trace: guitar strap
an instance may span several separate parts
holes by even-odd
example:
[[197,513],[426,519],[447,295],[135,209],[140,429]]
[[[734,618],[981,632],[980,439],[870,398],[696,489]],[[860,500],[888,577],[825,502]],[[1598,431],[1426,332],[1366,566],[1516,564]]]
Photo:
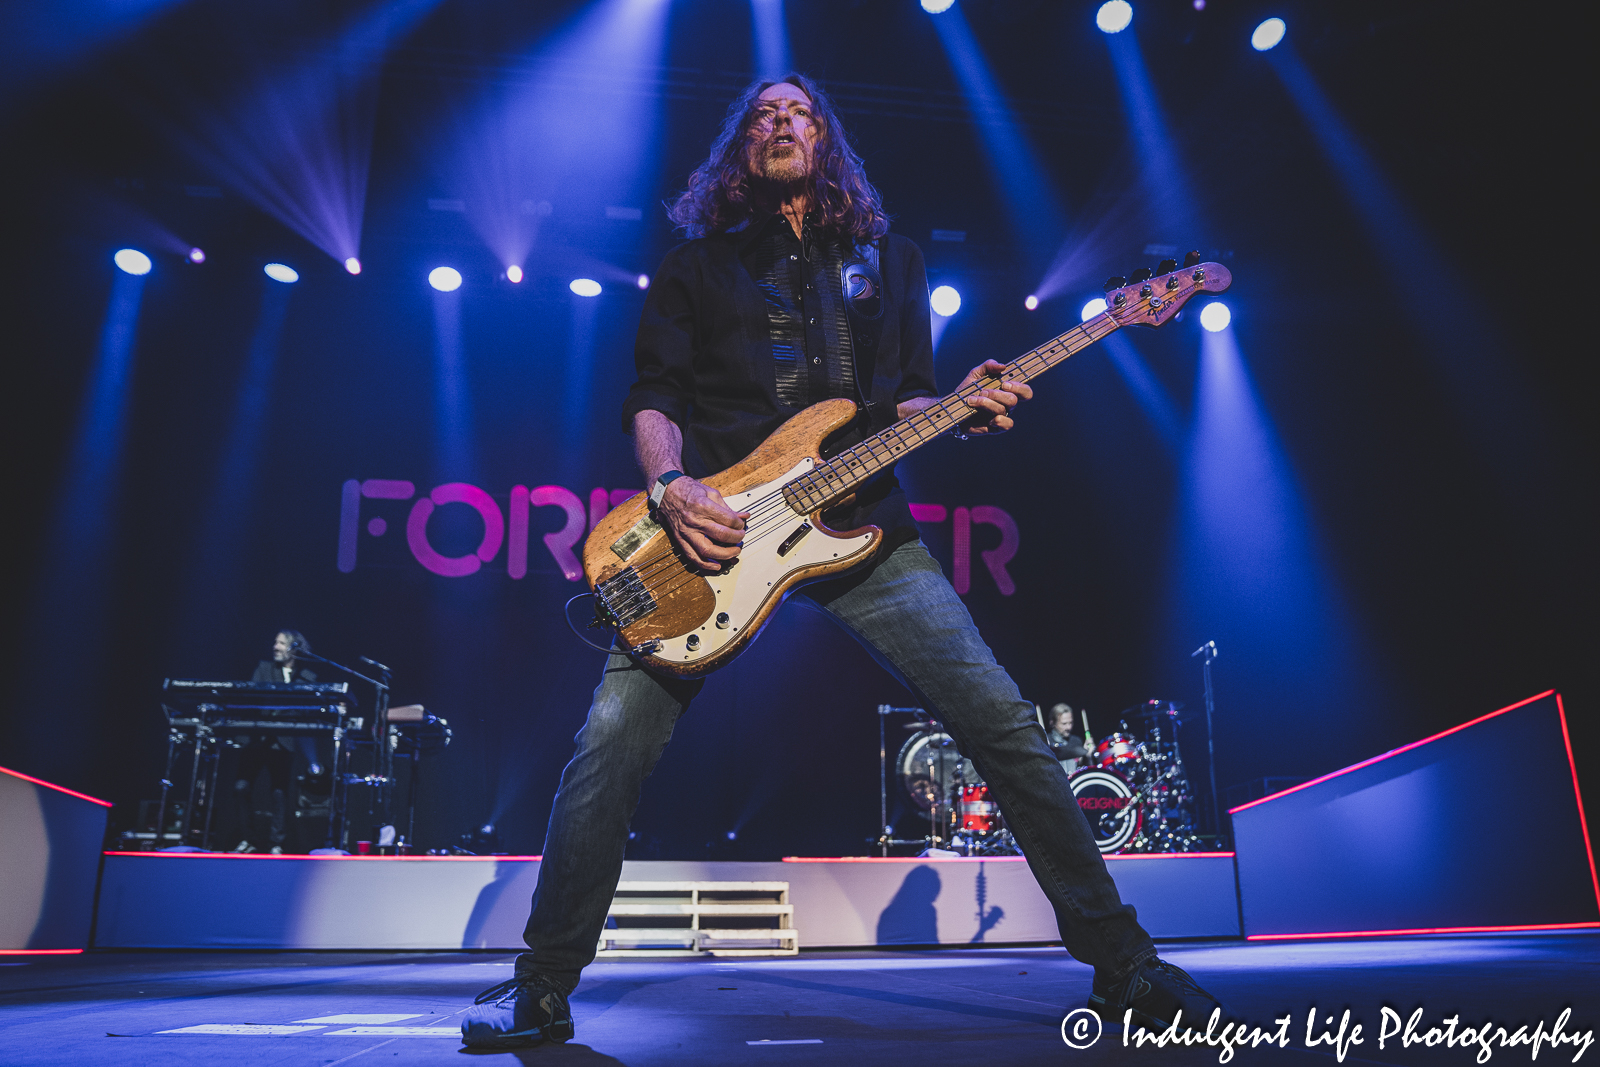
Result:
[[895,410],[879,411],[882,406],[871,399],[878,347],[882,334],[885,306],[883,281],[880,268],[882,239],[875,242],[853,245],[843,258],[841,284],[850,336],[858,399],[868,416],[871,433],[886,428],[895,418]]

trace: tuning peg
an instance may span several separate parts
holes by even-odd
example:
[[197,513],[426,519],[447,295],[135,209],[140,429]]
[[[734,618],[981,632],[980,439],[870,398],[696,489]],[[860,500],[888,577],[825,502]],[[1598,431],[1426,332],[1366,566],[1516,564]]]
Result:
[[1177,269],[1177,262],[1173,259],[1162,259],[1155,268],[1155,273],[1159,275],[1164,275],[1172,272]]
[[1129,284],[1136,284],[1146,281],[1152,277],[1153,272],[1150,268],[1142,267],[1133,271],[1129,277]]
[[1120,288],[1127,284],[1127,279],[1121,276],[1112,276],[1106,280],[1103,286],[1103,291],[1109,292],[1114,289]]
[[1199,264],[1201,260],[1201,255],[1198,249],[1187,253],[1184,258],[1183,265],[1185,269],[1193,267]]

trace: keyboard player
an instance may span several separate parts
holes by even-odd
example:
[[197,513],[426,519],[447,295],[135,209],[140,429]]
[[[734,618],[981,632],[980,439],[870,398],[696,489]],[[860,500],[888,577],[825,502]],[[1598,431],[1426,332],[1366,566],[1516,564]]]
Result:
[[[282,853],[287,834],[286,817],[290,784],[296,755],[304,756],[310,777],[321,775],[324,761],[319,755],[317,741],[307,736],[294,737],[260,734],[238,736],[232,743],[239,750],[233,787],[235,814],[234,852],[253,852],[265,849],[275,854]],[[317,674],[297,659],[296,651],[311,651],[308,640],[299,631],[283,630],[276,633],[272,647],[272,659],[259,662],[251,681],[255,683],[282,684],[316,682]],[[265,844],[253,841],[252,798],[255,785],[264,770],[269,777],[270,799],[269,841]]]

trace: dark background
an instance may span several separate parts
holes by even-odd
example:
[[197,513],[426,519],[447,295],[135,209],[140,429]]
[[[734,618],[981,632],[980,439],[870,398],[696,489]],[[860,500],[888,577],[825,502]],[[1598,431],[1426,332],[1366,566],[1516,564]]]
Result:
[[[1327,597],[1301,605],[1303,628],[1195,595],[1184,550],[1183,467],[1098,348],[1051,373],[1004,440],[936,443],[901,467],[913,501],[1005,507],[1021,527],[1015,596],[1002,597],[976,557],[967,605],[1028,698],[1085,707],[1102,735],[1119,709],[1154,696],[1202,704],[1195,645],[1216,639],[1218,783],[1325,773],[1553,687],[1564,693],[1582,783],[1594,798],[1594,462],[1588,274],[1592,80],[1555,8],[1536,22],[1507,7],[1429,3],[1292,4],[1139,2],[1134,29],[1187,171],[1194,233],[1091,226],[1126,197],[1137,168],[1106,45],[1088,3],[962,2],[1069,225],[1028,245],[1009,229],[975,123],[927,15],[909,0],[789,4],[795,64],[829,84],[899,230],[924,246],[932,284],[956,284],[965,300],[937,349],[942,386],[985,357],[1007,358],[1069,327],[1102,276],[1153,263],[1149,242],[1224,251],[1233,273],[1234,332],[1303,510],[1298,530]],[[437,847],[492,819],[508,851],[533,854],[601,658],[572,639],[559,612],[574,591],[535,539],[526,580],[509,580],[503,556],[464,580],[433,577],[404,553],[398,505],[380,550],[363,534],[363,565],[347,576],[335,570],[340,485],[349,477],[472,482],[504,501],[512,484],[636,488],[640,481],[617,421],[642,294],[614,281],[587,311],[565,286],[580,261],[648,274],[675,240],[657,203],[682,185],[753,66],[747,3],[676,0],[664,60],[630,88],[651,151],[642,222],[606,219],[579,183],[529,193],[553,205],[517,287],[460,214],[428,210],[428,198],[464,198],[435,167],[451,125],[494,88],[524,80],[523,55],[581,7],[446,0],[383,55],[359,277],[235,194],[169,136],[188,106],[227,95],[244,60],[318,55],[331,25],[361,5],[276,5],[270,17],[219,3],[174,4],[78,53],[15,64],[4,86],[10,556],[0,733],[4,764],[115,801],[119,827],[157,790],[163,741],[159,686],[163,676],[247,677],[279,627],[296,627],[334,659],[366,654],[396,667],[395,697],[448,717],[456,743],[427,766],[417,844]],[[791,605],[745,657],[713,678],[647,787],[631,855],[648,858],[863,854],[876,818],[876,704],[911,698],[820,616]],[[111,568],[86,594],[46,566],[58,500],[115,274],[111,251],[140,241],[141,217],[207,249],[203,267],[158,253],[139,315],[122,477],[93,506]],[[1299,58],[1373,159],[1449,273],[1396,281],[1382,269],[1348,193],[1265,59],[1246,45],[1251,26],[1282,14]],[[436,416],[432,265],[458,266],[473,458],[450,467]],[[261,438],[242,492],[222,493],[218,466],[264,302],[288,297]],[[1200,332],[1194,315],[1131,341],[1186,420],[1194,398]],[[1059,244],[1076,239],[1090,263],[1036,313],[1021,308]],[[1510,751],[1496,789],[1514,804],[1519,779],[1567,774],[1565,753]],[[479,527],[451,508],[430,528],[441,551],[469,551]],[[1440,320],[1472,323],[1472,354],[1427,335]],[[262,262],[293,262],[302,281],[269,297]],[[948,568],[950,523],[924,533]],[[582,314],[594,315],[593,346],[574,338]],[[934,228],[966,231],[962,244],[930,241]]]

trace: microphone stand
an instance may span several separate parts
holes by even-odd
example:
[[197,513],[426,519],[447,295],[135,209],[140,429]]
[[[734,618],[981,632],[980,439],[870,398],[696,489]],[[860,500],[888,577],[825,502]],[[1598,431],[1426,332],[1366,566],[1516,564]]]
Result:
[[1203,656],[1202,667],[1204,683],[1211,804],[1217,845],[1219,849],[1224,846],[1225,838],[1221,822],[1215,770],[1213,731],[1214,697],[1211,666],[1219,654],[1215,640],[1210,640],[1191,653],[1191,658]]
[[[389,746],[387,717],[392,673],[389,667],[362,655],[360,659],[374,668],[380,677],[374,678],[302,647],[293,647],[293,657],[317,661],[373,686],[375,690],[373,736],[375,747],[375,775],[357,780],[376,787],[378,794],[378,805],[385,823],[389,823],[390,793],[393,782],[392,767],[392,753]],[[344,817],[347,800],[346,790],[340,787],[338,804],[334,805],[334,816],[341,822],[336,832],[331,825],[329,847],[342,848],[340,840],[348,832]],[[336,742],[335,767],[329,770],[337,786],[348,787],[352,776],[338,772],[339,754]]]

